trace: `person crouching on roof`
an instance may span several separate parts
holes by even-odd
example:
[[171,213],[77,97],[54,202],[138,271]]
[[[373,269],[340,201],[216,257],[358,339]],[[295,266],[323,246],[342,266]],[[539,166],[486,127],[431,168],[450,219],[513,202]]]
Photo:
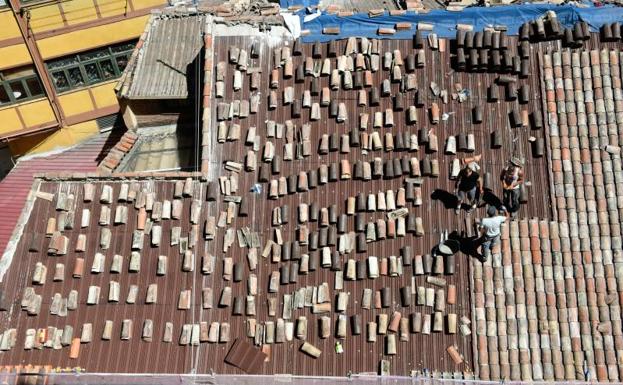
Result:
[[456,214],[459,214],[462,205],[466,199],[469,206],[468,213],[477,207],[478,197],[482,192],[482,185],[480,176],[478,172],[481,169],[477,163],[472,161],[467,164],[460,172],[457,178],[455,186],[455,194],[458,199],[457,205],[455,210]]
[[502,170],[501,179],[503,190],[503,203],[505,208],[511,215],[514,218],[520,207],[520,189],[522,182],[523,184],[524,176],[521,162],[518,158],[512,157],[508,165]]
[[480,222],[480,229],[481,237],[478,239],[481,246],[481,254],[478,258],[484,263],[491,257],[493,248],[500,242],[501,230],[502,224],[508,220],[508,212],[503,215],[499,215],[497,209],[493,206],[489,206],[487,210],[487,218],[482,219]]

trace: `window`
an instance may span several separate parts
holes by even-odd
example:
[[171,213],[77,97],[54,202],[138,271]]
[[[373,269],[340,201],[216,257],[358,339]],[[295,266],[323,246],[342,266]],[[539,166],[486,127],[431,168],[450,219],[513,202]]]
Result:
[[44,96],[44,91],[39,78],[32,67],[28,66],[9,70],[0,71],[0,106],[23,101]]
[[117,114],[111,114],[113,115],[108,115],[98,118],[96,118],[96,122],[98,126],[100,133],[111,131],[112,129],[119,128],[125,128],[121,115]]
[[51,76],[54,86],[58,92],[62,92],[102,82],[120,77],[122,73],[127,65],[130,55],[137,42],[133,41],[89,51],[51,61],[46,64]]

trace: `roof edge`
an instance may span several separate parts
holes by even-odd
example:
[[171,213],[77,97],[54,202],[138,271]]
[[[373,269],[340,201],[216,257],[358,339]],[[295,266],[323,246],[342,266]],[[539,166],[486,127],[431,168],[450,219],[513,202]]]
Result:
[[34,176],[35,180],[44,181],[52,181],[56,182],[63,181],[110,181],[139,180],[174,180],[190,178],[199,178],[203,181],[207,180],[207,176],[203,172],[191,171],[145,172],[130,172],[112,173],[96,171],[87,173],[81,172],[76,173],[66,172],[52,172],[36,174]]
[[29,219],[40,187],[41,181],[35,178],[32,185],[25,202],[20,215],[10,238],[0,259],[0,282],[2,282],[5,274],[10,267],[18,244],[23,234],[24,229]]

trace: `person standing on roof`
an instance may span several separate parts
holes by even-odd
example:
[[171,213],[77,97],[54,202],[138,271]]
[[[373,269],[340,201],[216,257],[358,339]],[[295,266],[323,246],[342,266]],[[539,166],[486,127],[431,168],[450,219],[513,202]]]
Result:
[[457,178],[455,186],[455,194],[458,199],[457,205],[455,210],[456,214],[459,214],[462,205],[467,197],[467,203],[470,207],[468,213],[477,207],[478,197],[482,192],[482,184],[480,176],[478,172],[480,169],[479,165],[474,161],[467,164],[460,172]]
[[524,176],[521,162],[517,157],[512,157],[508,165],[502,170],[501,179],[503,190],[503,203],[505,208],[511,215],[514,218],[520,206],[520,189],[522,182],[523,184]]
[[481,247],[481,254],[480,259],[483,263],[487,261],[491,255],[492,248],[500,242],[501,229],[501,225],[507,221],[508,217],[507,215],[498,215],[497,209],[493,206],[489,206],[487,210],[487,215],[488,217],[480,221],[480,230],[481,236],[479,240]]

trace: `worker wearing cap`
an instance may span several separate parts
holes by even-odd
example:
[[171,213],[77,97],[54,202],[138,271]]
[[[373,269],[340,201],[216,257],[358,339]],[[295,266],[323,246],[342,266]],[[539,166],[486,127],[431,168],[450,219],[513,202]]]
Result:
[[512,157],[508,165],[502,170],[501,179],[503,190],[503,203],[505,208],[512,216],[514,218],[520,206],[520,188],[523,181],[523,172],[521,162],[518,158]]
[[455,211],[458,215],[462,205],[466,199],[470,207],[467,212],[470,212],[477,207],[477,195],[482,193],[482,185],[480,176],[478,172],[480,168],[476,162],[472,161],[467,164],[460,172],[456,180],[455,189],[458,200]]
[[486,262],[491,255],[491,251],[500,241],[501,229],[501,225],[507,221],[508,217],[509,216],[499,215],[497,209],[493,206],[489,206],[487,210],[487,218],[480,220],[480,229],[481,235],[480,239],[481,249],[481,255],[480,259],[483,263]]

